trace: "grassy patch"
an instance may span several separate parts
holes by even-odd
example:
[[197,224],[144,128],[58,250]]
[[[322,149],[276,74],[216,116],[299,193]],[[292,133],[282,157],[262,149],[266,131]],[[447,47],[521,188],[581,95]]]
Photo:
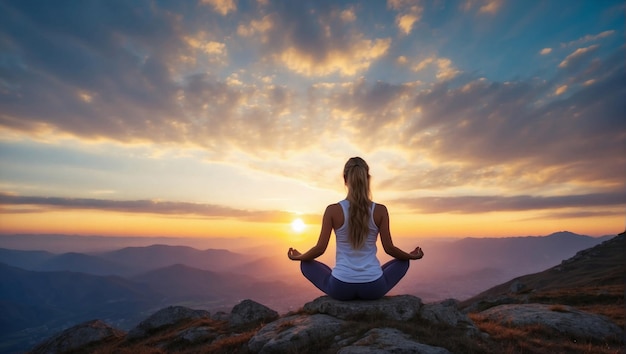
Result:
[[572,338],[564,334],[547,327],[539,325],[515,326],[510,326],[484,318],[478,314],[471,314],[470,317],[480,329],[482,331],[488,334],[490,339],[486,343],[490,348],[487,352],[510,353],[527,353],[532,354],[551,353],[611,354],[618,354],[623,352],[624,348],[623,344],[618,339],[611,341],[596,341],[586,338]]

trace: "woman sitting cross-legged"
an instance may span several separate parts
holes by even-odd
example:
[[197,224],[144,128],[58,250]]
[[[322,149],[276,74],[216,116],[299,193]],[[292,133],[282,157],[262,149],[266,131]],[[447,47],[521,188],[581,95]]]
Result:
[[[395,286],[406,273],[409,267],[409,261],[422,258],[424,254],[419,246],[409,253],[403,251],[393,244],[390,232],[388,211],[384,205],[375,203],[371,200],[369,167],[365,161],[358,157],[352,157],[345,164],[343,176],[348,192],[346,199],[328,206],[324,213],[320,235],[317,244],[304,254],[291,247],[288,252],[289,259],[301,262],[301,270],[305,277],[324,293],[337,300],[373,300],[381,298]],[[336,237],[336,264],[333,269],[315,259],[325,252],[333,229]],[[376,256],[377,249],[376,244],[379,233],[383,249],[394,259],[381,266]]]

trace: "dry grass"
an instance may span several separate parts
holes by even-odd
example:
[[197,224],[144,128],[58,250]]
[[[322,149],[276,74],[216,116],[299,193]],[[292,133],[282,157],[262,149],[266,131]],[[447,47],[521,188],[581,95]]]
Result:
[[510,353],[526,353],[530,354],[553,353],[607,354],[618,354],[623,352],[624,348],[623,344],[618,340],[601,342],[583,338],[572,338],[564,334],[540,325],[514,326],[510,326],[489,320],[477,314],[471,314],[470,317],[481,330],[489,335],[490,339],[488,344],[490,348],[487,352]]
[[[488,345],[490,345],[488,352],[511,353],[566,353],[611,354],[624,353],[624,343],[617,340],[613,341],[601,342],[578,338],[574,339],[563,334],[539,325],[514,327],[505,325],[485,319],[478,313],[468,315],[481,330],[489,335]],[[567,306],[591,313],[605,316],[620,327],[624,329],[625,321],[624,284],[617,284],[600,286],[585,286],[566,288],[538,290],[526,294],[527,300],[519,302],[541,303],[550,305],[550,310],[560,312],[567,312]]]

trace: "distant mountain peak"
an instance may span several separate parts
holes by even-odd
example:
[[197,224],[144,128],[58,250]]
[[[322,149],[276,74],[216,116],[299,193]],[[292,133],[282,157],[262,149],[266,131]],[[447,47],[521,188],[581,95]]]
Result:
[[584,235],[577,234],[569,231],[564,230],[566,231],[561,231],[555,232],[547,236],[548,237],[584,237]]

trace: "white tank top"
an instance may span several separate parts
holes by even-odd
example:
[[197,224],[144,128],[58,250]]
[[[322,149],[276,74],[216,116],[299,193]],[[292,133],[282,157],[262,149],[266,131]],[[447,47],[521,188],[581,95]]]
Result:
[[342,226],[335,230],[336,240],[336,264],[332,271],[332,275],[338,280],[349,283],[364,283],[377,280],[383,274],[379,261],[376,256],[377,250],[376,243],[379,231],[373,219],[373,214],[375,203],[372,202],[370,214],[369,230],[364,244],[361,249],[353,249],[350,243],[348,230],[349,218],[349,200],[343,200],[339,202],[342,208],[344,216],[344,222]]

